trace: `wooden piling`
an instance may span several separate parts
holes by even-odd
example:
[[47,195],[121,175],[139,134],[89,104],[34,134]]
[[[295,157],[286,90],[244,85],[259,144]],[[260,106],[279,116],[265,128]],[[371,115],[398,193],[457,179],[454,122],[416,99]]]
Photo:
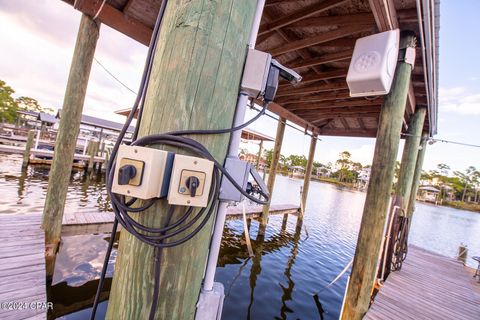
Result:
[[[276,136],[275,141],[272,158],[269,168],[269,174],[267,183],[267,187],[271,197],[273,192],[278,165],[280,157],[284,134],[285,131],[286,119],[281,116],[278,121]],[[260,230],[264,230],[268,221],[269,210],[270,206],[269,204],[264,205],[262,215],[260,226]]]
[[93,171],[94,166],[95,162],[95,158],[98,152],[99,146],[99,141],[97,141],[92,140],[89,144],[89,151],[90,159],[89,157],[87,172],[90,173]]
[[426,114],[426,107],[417,107],[417,108],[410,120],[407,134],[405,140],[403,151],[399,176],[396,187],[395,196],[402,204],[402,207],[405,217],[411,190],[412,192],[414,174],[419,148],[422,133]]
[[426,151],[428,137],[428,133],[422,133],[422,138],[419,145],[419,149],[416,162],[414,175],[413,178],[412,189],[410,193],[407,210],[407,217],[412,217],[415,208],[416,196],[418,191],[422,169]]
[[263,140],[260,140],[259,149],[256,161],[256,170],[258,171],[260,163],[261,157],[262,157],[263,145]]
[[[220,1],[193,0],[189,1],[168,1],[156,50],[149,87],[145,99],[144,113],[139,132],[139,137],[169,131],[188,129],[223,129],[231,126],[236,105],[250,28],[256,5],[255,1]],[[211,235],[213,215],[203,229],[191,240],[179,246],[162,250],[162,258],[158,304],[155,315],[155,319],[193,319],[202,281]],[[154,292],[154,248],[142,242],[129,233],[122,230],[106,319],[148,319]],[[157,228],[164,225],[167,208],[166,200],[157,200],[154,205],[144,212],[132,215],[142,224]],[[222,162],[227,152],[229,136],[224,134],[195,136],[195,138],[207,148],[215,158]],[[179,219],[184,212],[176,209],[172,221]],[[178,237],[187,235],[183,232]]]
[[23,155],[23,159],[22,166],[24,168],[28,166],[30,158],[30,152],[32,147],[34,143],[35,134],[35,130],[29,130],[27,138],[27,141],[25,146],[25,150]]
[[[351,319],[360,320],[367,313],[375,281],[378,261],[394,175],[395,163],[398,151],[401,131],[412,70],[412,66],[402,61],[398,61],[395,76],[390,92],[386,97],[382,106],[380,114],[371,174],[355,254],[352,270],[345,297],[342,319]],[[410,33],[402,33],[400,48],[404,48],[415,45],[415,37]]]
[[312,174],[313,165],[315,152],[317,141],[317,137],[316,135],[312,135],[310,145],[309,153],[306,167],[305,171],[303,188],[302,189],[302,195],[301,202],[302,200],[303,209],[301,213],[298,217],[299,221],[303,219],[303,214],[305,210],[306,206],[306,202],[308,197],[309,187]]
[[99,24],[86,15],[82,14],[80,25],[66,89],[58,132],[55,144],[55,150],[52,165],[49,176],[49,181],[43,215],[42,227],[45,231],[45,238],[47,249],[47,275],[51,276],[53,272],[53,265],[49,259],[54,257],[60,239],[63,211],[70,179],[76,144],[87,86],[96,46],[99,35]]

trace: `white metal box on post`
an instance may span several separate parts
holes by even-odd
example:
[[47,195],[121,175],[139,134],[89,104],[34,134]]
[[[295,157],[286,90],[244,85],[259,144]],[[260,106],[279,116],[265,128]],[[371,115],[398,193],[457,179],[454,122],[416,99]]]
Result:
[[367,96],[384,95],[389,93],[393,80],[398,58],[400,34],[399,28],[394,30],[388,31],[361,38],[357,40],[355,46],[346,80],[349,88],[351,97],[360,97]]

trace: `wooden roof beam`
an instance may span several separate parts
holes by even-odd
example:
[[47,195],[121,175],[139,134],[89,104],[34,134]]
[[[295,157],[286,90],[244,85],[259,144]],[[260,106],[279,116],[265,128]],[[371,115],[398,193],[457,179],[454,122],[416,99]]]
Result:
[[[338,78],[346,78],[347,73],[347,69],[338,69],[336,70],[321,72],[317,74],[313,74],[305,75],[301,82],[303,84],[305,84],[324,80],[328,80]],[[286,87],[291,87],[291,84],[287,83],[283,83],[285,84],[280,84],[279,88],[282,89]]]
[[345,26],[334,30],[322,33],[318,35],[291,42],[270,50],[271,56],[278,56],[283,54],[301,49],[320,44],[333,40],[346,37],[355,34],[373,29],[371,26]]
[[[278,104],[276,103],[270,103],[268,106],[268,110],[278,115],[279,116],[284,118],[314,133],[318,133],[319,129],[317,126],[310,122],[289,111]],[[262,104],[261,100],[256,103]]]
[[299,98],[283,97],[276,99],[276,102],[283,105],[290,104],[305,103],[318,102],[350,98],[349,92],[344,90],[336,91],[320,95],[300,97]]
[[292,13],[273,21],[265,24],[261,26],[259,31],[259,35],[263,35],[291,24],[311,16],[315,15],[333,8],[343,4],[350,0],[326,0],[319,3],[314,4],[303,9]]
[[92,17],[99,12],[98,19],[101,23],[105,24],[134,39],[145,45],[149,45],[152,32],[152,29],[147,26],[136,19],[130,18],[112,6],[107,3],[105,3],[101,11],[99,11],[103,1],[85,0],[77,0],[75,6],[76,9]]
[[322,130],[321,128],[319,135],[330,136],[335,136],[356,137],[369,137],[373,138],[376,137],[376,129],[369,129],[365,130],[361,129],[357,129],[343,130],[327,128],[323,128]]
[[371,26],[376,22],[372,14],[373,13],[360,13],[356,14],[352,14],[329,16],[313,17],[304,19],[293,24],[287,27],[292,28],[307,28],[311,27],[334,26],[338,26],[361,25],[367,25]]
[[298,105],[292,104],[294,105],[284,105],[285,108],[291,111],[304,110],[315,110],[332,108],[339,107],[349,107],[372,106],[381,106],[383,101],[384,100],[374,100],[372,101],[364,99],[351,99],[344,101],[331,101],[320,103],[303,105],[303,104]]
[[276,98],[288,96],[291,96],[307,94],[311,94],[328,91],[337,90],[343,90],[348,89],[346,82],[335,82],[337,83],[319,84],[298,88],[293,88],[289,90],[282,90],[276,94]]
[[332,53],[328,53],[315,58],[307,59],[299,59],[292,63],[288,64],[290,68],[301,68],[308,67],[330,63],[340,61],[346,60],[350,60],[353,54],[353,50],[346,50]]

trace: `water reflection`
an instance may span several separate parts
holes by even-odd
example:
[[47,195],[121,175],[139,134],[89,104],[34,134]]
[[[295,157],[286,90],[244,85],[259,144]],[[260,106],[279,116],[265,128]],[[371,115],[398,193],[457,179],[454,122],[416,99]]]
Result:
[[[281,216],[272,216],[264,237],[257,236],[258,223],[252,220],[250,230],[255,257],[250,259],[243,235],[243,224],[240,220],[227,223],[215,280],[224,283],[226,295],[223,311],[224,319],[338,319],[346,283],[346,275],[328,289],[323,288],[334,279],[350,260],[353,255],[365,198],[365,193],[341,189],[335,186],[312,181],[302,230],[296,227],[296,219],[291,217],[287,221]],[[49,318],[80,319],[88,318],[109,237],[102,235],[64,237],[57,260],[53,286],[49,291],[59,308]],[[410,243],[449,256],[454,256],[461,241],[469,246],[469,256],[480,254],[480,214],[442,207],[418,204],[412,223]],[[30,166],[27,171],[21,172],[21,156],[0,156],[0,214],[42,212],[48,180],[48,167]],[[75,171],[71,178],[65,212],[101,212],[111,210],[102,177],[86,177],[83,171]],[[278,175],[273,194],[273,203],[299,203],[299,191],[302,181]],[[106,311],[107,300],[99,306],[98,319],[102,318]],[[108,277],[112,276],[115,250],[108,269]],[[107,299],[108,285],[102,298]],[[466,261],[472,263],[471,257]]]

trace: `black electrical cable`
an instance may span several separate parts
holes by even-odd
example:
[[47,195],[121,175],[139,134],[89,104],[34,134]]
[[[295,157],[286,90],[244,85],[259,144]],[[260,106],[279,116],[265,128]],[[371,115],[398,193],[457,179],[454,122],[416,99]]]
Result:
[[[132,109],[120,133],[117,141],[113,148],[111,158],[107,165],[107,190],[112,202],[115,218],[111,239],[106,255],[90,319],[94,319],[105,277],[109,258],[113,247],[114,239],[119,222],[125,230],[143,242],[155,247],[155,279],[153,299],[149,319],[153,319],[158,301],[162,249],[179,245],[193,238],[208,222],[215,209],[215,204],[220,192],[221,175],[228,179],[239,192],[250,200],[260,204],[265,204],[269,202],[269,195],[263,194],[264,200],[253,197],[244,190],[202,144],[190,138],[181,136],[188,135],[222,134],[232,133],[246,127],[266,113],[269,101],[265,101],[262,109],[259,114],[243,124],[233,128],[210,130],[188,130],[169,132],[162,134],[147,136],[137,139],[144,108],[145,98],[153,63],[153,53],[157,45],[158,37],[167,1],[163,1],[157,19],[152,36],[138,94]],[[170,224],[171,215],[176,207],[171,205],[168,210],[170,216],[165,226],[161,228],[154,228],[145,226],[138,222],[130,216],[128,212],[142,212],[154,204],[154,200],[144,201],[140,205],[135,198],[126,201],[125,197],[111,193],[115,168],[116,155],[128,129],[138,110],[137,122],[131,145],[146,146],[163,145],[185,149],[198,156],[214,162],[214,170],[212,176],[212,186],[209,193],[209,201],[207,207],[201,209],[192,216],[194,209],[187,206],[184,214],[175,222]],[[199,224],[186,235],[180,238],[177,236],[189,229],[200,220]],[[175,236],[175,241],[165,241]]]

